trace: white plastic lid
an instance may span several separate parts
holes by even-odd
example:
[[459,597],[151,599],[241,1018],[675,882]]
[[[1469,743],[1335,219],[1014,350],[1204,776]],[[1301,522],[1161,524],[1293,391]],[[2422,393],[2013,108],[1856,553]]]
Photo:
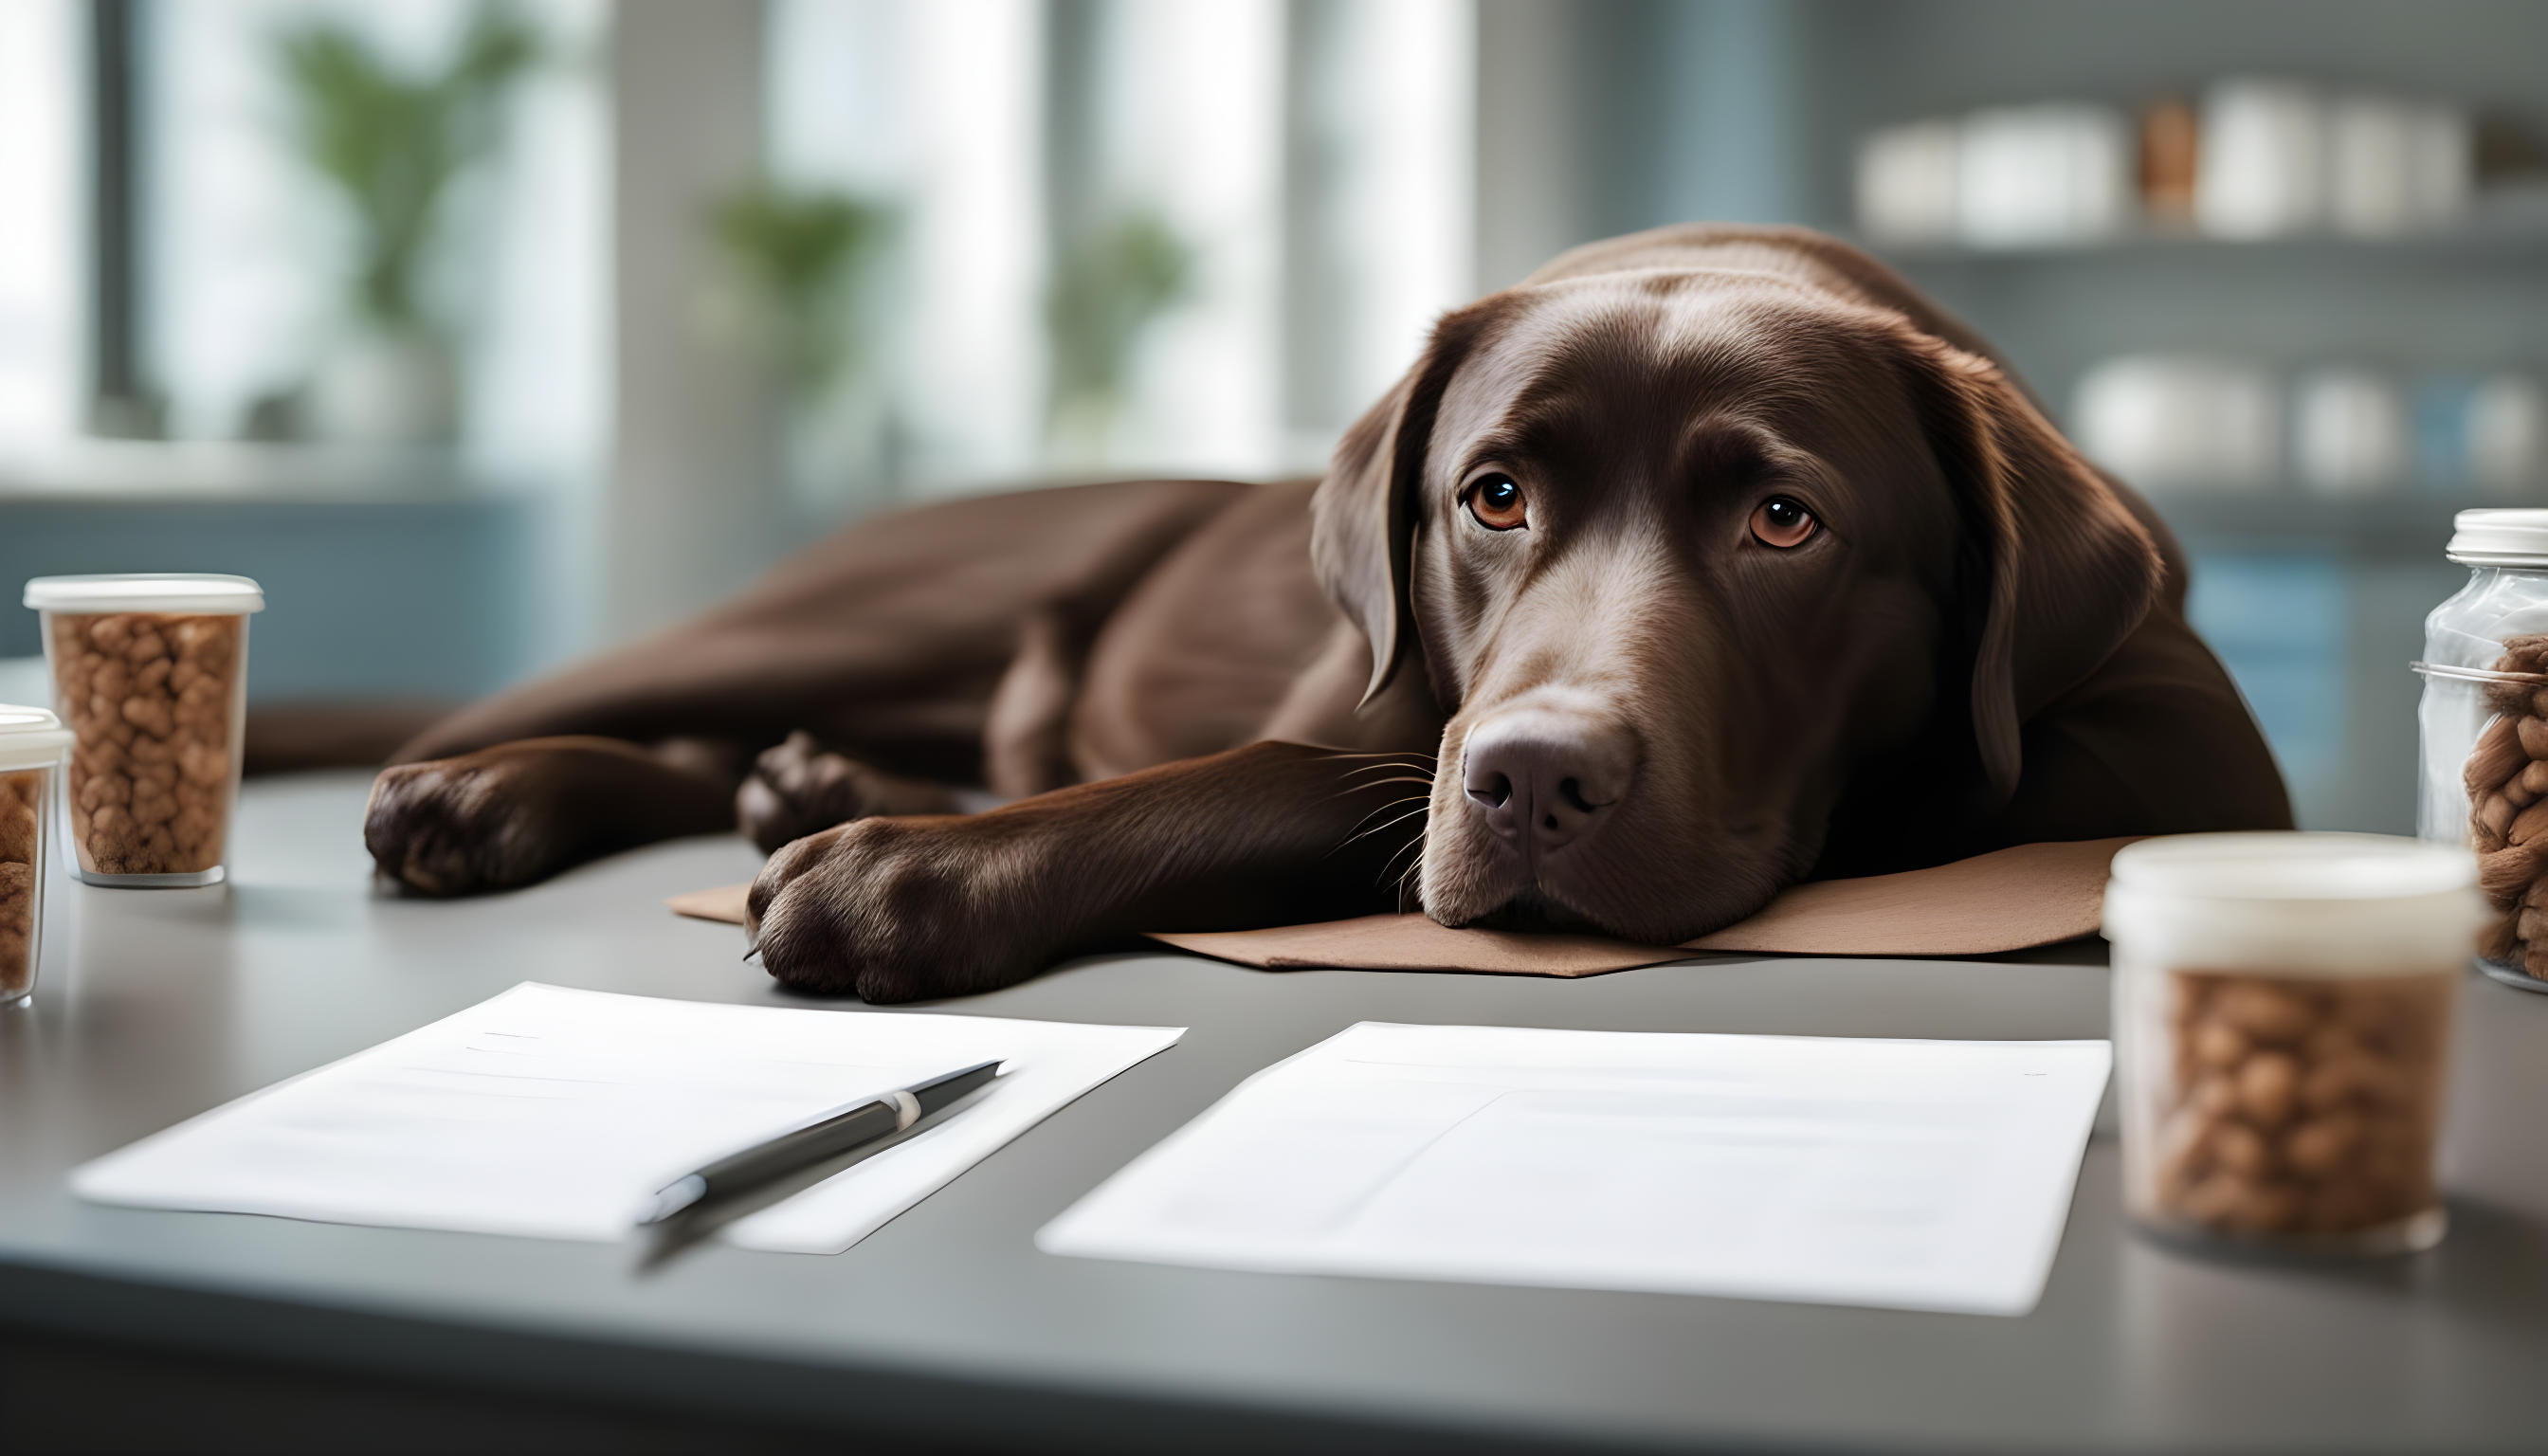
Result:
[[54,713],[40,707],[0,704],[0,772],[55,767],[73,743],[73,733],[61,727]]
[[263,610],[265,603],[259,583],[245,577],[203,574],[125,574],[113,575],[43,577],[27,582],[23,604],[41,610],[82,613],[135,611],[247,614]]
[[2270,900],[2346,900],[2416,897],[2472,886],[2478,877],[2475,857],[2465,849],[2403,837],[2342,833],[2222,833],[2174,836],[2140,841],[2116,853],[2110,872],[2115,883],[2145,892],[2210,899]]
[[2455,517],[2455,531],[2445,551],[2449,560],[2465,565],[2480,566],[2532,567],[2548,569],[2548,508],[2475,508],[2459,511]]
[[2151,960],[2184,969],[2257,970],[2286,975],[2376,976],[2465,969],[2489,913],[2477,889],[2477,859],[2467,848],[2390,836],[2325,833],[2250,833],[2172,836],[2127,846],[2113,861],[2104,913],[2104,927],[2122,960]]

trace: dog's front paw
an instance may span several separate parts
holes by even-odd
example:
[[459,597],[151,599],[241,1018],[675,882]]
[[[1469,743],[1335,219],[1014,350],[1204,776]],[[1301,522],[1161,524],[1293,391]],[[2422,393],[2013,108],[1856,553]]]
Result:
[[382,876],[413,892],[434,896],[453,896],[518,887],[552,875],[578,860],[578,835],[538,759],[499,749],[455,758],[390,767],[378,775],[365,814],[364,839]]
[[956,808],[951,793],[941,786],[900,778],[823,748],[810,734],[797,730],[780,745],[761,753],[750,775],[737,791],[736,812],[741,829],[766,853],[832,827],[873,815],[946,813]]
[[1051,962],[1064,936],[1036,893],[1002,895],[986,892],[992,847],[958,818],[866,818],[791,843],[776,854],[754,882],[748,901],[749,925],[769,973],[793,990],[855,994],[873,1004],[983,992],[1025,980]]
[[378,775],[365,818],[365,840],[382,876],[419,894],[449,896],[520,887],[601,855],[674,836],[724,831],[731,826],[731,792],[726,784],[675,767],[633,744],[595,737],[556,737],[511,743],[453,758],[392,767]]

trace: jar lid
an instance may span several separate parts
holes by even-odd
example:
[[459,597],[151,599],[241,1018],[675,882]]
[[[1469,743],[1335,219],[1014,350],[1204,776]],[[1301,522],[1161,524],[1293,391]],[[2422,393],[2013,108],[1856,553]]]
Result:
[[2468,849],[2402,837],[2343,833],[2222,833],[2175,836],[2141,841],[2117,852],[2110,872],[2115,886],[2141,893],[2209,900],[2344,901],[2409,899],[2447,894],[2476,885],[2477,860]]
[[2548,568],[2548,508],[2472,508],[2456,512],[2454,533],[2445,549],[2448,559],[2462,565]]
[[245,577],[203,574],[124,574],[112,575],[41,577],[27,582],[23,605],[40,610],[81,613],[134,611],[247,614],[263,610],[265,603],[259,583]]
[[61,727],[54,713],[40,707],[0,704],[0,772],[54,767],[73,743],[73,733]]

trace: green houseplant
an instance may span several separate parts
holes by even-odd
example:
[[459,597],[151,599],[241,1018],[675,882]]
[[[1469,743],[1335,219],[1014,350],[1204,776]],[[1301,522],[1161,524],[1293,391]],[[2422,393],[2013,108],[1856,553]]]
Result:
[[807,503],[829,510],[885,484],[890,403],[874,388],[867,368],[879,326],[877,282],[898,222],[890,205],[838,191],[761,179],[723,200],[707,220],[726,274],[726,320],[770,367],[780,397],[787,484]]
[[340,22],[317,19],[289,28],[277,40],[293,146],[338,202],[349,227],[351,262],[340,331],[312,379],[306,403],[311,424],[321,436],[377,443],[418,443],[448,438],[457,431],[459,390],[450,329],[432,306],[428,288],[438,249],[447,242],[446,205],[458,178],[493,151],[501,137],[505,100],[540,50],[537,36],[513,11],[491,2],[476,9],[457,45],[440,64],[410,70],[390,59],[369,38]]
[[1061,245],[1045,306],[1051,360],[1046,433],[1056,453],[1101,458],[1114,423],[1126,400],[1138,347],[1154,321],[1190,295],[1196,270],[1196,251],[1156,211],[1130,207],[1103,218]]

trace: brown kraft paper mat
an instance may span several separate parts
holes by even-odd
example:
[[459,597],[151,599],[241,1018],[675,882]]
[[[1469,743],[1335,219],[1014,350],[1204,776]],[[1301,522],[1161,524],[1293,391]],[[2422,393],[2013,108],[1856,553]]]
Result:
[[[1235,932],[1152,933],[1149,938],[1179,949],[1259,968],[1331,968],[1461,971],[1576,977],[1686,959],[1694,953],[1907,956],[1970,956],[2032,949],[2096,933],[2110,860],[2132,837],[2024,845],[1934,867],[1879,876],[1812,882],[1789,888],[1753,917],[1676,948],[1648,947],[1600,937],[1446,929],[1420,915],[1378,915],[1334,922]],[[687,917],[742,924],[748,885],[733,885],[673,896],[669,908]]]

